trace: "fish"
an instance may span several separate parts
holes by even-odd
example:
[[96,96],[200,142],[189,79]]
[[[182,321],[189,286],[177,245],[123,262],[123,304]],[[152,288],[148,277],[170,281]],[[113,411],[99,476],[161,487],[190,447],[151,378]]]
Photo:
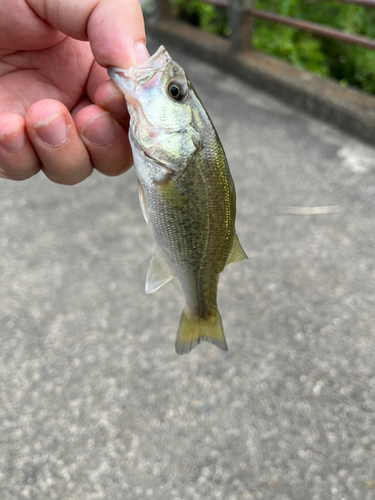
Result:
[[217,292],[219,275],[227,265],[247,258],[235,231],[236,195],[233,181],[222,145],[212,122],[184,69],[171,58],[163,45],[149,59],[128,69],[108,66],[107,71],[112,80],[125,97],[130,117],[129,136],[139,187],[139,198],[145,220],[152,226],[156,243],[156,248],[148,268],[145,291],[151,294],[175,277],[180,281],[186,303],[181,315],[175,346],[177,354],[187,354],[202,341],[208,341],[227,352],[227,345],[217,304]]

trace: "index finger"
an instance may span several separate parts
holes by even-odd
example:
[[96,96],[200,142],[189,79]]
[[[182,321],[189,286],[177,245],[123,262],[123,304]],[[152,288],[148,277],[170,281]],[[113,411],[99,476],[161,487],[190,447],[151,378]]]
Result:
[[71,37],[76,39],[89,41],[94,57],[99,64],[104,67],[113,65],[125,68],[135,65],[148,56],[145,46],[146,41],[142,11],[138,0],[79,0],[74,1],[58,0],[28,0],[28,4],[38,16],[60,31]]

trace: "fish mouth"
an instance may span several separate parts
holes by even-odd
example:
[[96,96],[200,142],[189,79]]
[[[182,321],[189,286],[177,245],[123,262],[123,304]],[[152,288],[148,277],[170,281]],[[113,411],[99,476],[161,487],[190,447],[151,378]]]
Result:
[[140,87],[141,85],[144,89],[157,87],[159,83],[160,77],[156,74],[162,75],[170,61],[172,60],[164,46],[160,46],[156,52],[146,60],[136,66],[133,66],[128,69],[123,69],[119,67],[111,66],[107,68],[108,75],[118,88],[124,95],[127,103],[130,116],[130,128],[134,139],[137,143],[140,149],[148,158],[152,159],[147,153],[138,137],[138,125],[135,116],[135,109],[137,114],[141,115],[141,122],[147,125],[147,130],[152,130],[153,126],[149,121],[145,115],[142,108],[139,104],[138,97],[138,93],[142,91]]
[[124,93],[128,100],[128,94],[138,85],[143,85],[150,81],[158,72],[163,72],[170,61],[172,60],[164,46],[160,46],[159,48],[150,58],[136,66],[133,66],[126,70],[115,66],[110,66],[106,69],[109,76],[120,90]]

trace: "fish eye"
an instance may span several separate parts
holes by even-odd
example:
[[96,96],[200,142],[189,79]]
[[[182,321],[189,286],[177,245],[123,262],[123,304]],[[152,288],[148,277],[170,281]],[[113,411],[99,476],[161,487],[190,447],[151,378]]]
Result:
[[168,93],[169,95],[173,100],[180,101],[187,95],[187,90],[185,86],[179,82],[177,81],[172,81],[168,86]]

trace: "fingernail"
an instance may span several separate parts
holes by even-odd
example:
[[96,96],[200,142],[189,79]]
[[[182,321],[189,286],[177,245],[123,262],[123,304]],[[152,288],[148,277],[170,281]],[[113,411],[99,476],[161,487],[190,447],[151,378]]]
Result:
[[47,145],[53,147],[57,147],[63,145],[66,141],[68,137],[68,129],[67,124],[65,118],[61,112],[59,112],[52,115],[45,120],[33,126],[37,134],[42,141]]
[[108,144],[114,140],[117,132],[114,123],[113,119],[108,112],[103,112],[96,115],[89,120],[84,126],[81,130],[81,134],[93,143],[100,146]]
[[102,106],[103,106],[111,111],[111,113],[116,115],[117,116],[122,117],[128,115],[126,103],[124,96],[120,93],[119,92],[113,94],[108,97],[102,102]]
[[150,58],[150,56],[147,50],[146,45],[142,42],[137,42],[134,47],[134,51],[136,58],[138,64]]
[[26,145],[26,137],[23,124],[10,133],[4,135],[0,140],[1,146],[9,152],[17,153],[23,150]]

